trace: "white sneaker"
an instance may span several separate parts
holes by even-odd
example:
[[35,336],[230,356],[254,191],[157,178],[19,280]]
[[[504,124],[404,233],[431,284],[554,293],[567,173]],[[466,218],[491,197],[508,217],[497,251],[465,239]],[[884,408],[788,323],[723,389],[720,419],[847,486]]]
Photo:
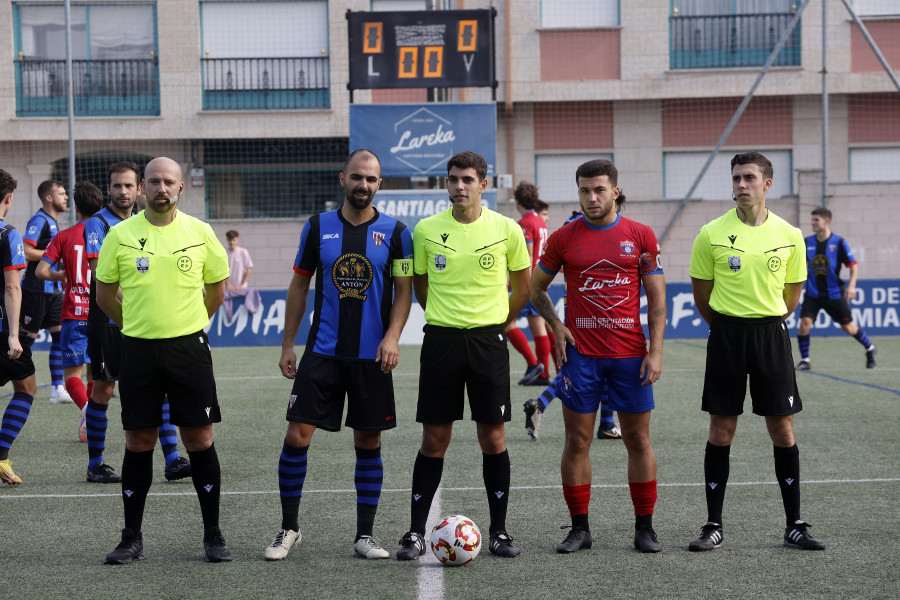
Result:
[[384,559],[389,558],[390,554],[383,548],[378,540],[372,536],[363,536],[354,543],[354,550],[356,554],[368,559]]
[[57,386],[51,386],[50,396],[49,400],[50,404],[75,403],[63,385],[59,385]]
[[280,529],[277,533],[271,545],[266,548],[264,556],[266,560],[282,560],[287,556],[291,548],[299,546],[303,535],[298,531]]

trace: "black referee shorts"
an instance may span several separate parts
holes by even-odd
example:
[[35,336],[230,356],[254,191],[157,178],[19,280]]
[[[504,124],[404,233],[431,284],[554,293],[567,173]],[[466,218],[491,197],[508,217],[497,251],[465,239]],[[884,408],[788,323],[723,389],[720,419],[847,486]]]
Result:
[[835,299],[825,299],[806,296],[801,308],[801,318],[811,318],[814,322],[820,311],[823,310],[838,324],[843,325],[852,322],[852,314],[847,300],[843,298]]
[[743,407],[749,376],[753,413],[763,416],[784,416],[802,411],[802,404],[797,388],[789,335],[782,317],[750,318],[738,318],[714,313],[709,335],[702,404],[702,410],[717,415],[739,415],[743,413]]
[[417,422],[431,424],[446,424],[463,418],[464,404],[464,390],[468,394],[472,420],[485,424],[502,424],[511,420],[509,357],[503,325],[499,325],[472,329],[460,329],[426,325],[420,359],[420,371]]

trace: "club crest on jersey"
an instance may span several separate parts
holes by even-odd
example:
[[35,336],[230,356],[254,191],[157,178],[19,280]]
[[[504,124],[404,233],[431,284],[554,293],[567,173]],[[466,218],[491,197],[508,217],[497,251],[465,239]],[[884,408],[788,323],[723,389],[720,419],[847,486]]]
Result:
[[627,254],[631,254],[634,250],[635,247],[633,242],[627,240],[620,243],[620,247],[623,252]]
[[98,245],[99,243],[99,237],[98,233],[94,232],[90,232],[87,239],[89,245],[94,246]]
[[435,267],[438,271],[442,271],[446,269],[447,264],[447,260],[445,255],[437,254],[434,259]]
[[732,256],[728,258],[728,264],[732,271],[736,273],[740,271],[741,265],[741,260],[740,256]]
[[139,273],[144,274],[149,270],[150,263],[148,257],[138,257],[136,260],[136,268]]
[[373,232],[373,240],[376,246],[380,247],[384,240],[384,233],[378,232]]
[[343,255],[334,262],[332,270],[332,280],[339,293],[339,299],[352,298],[365,301],[367,297],[364,293],[372,283],[373,268],[369,260],[363,255],[356,253],[349,253]]
[[483,254],[479,259],[479,263],[482,268],[486,270],[490,269],[494,266],[495,262],[494,257],[490,254]]
[[828,247],[829,252],[834,252],[836,249],[836,245],[834,244],[829,244]]
[[297,399],[297,395],[295,394],[291,394],[289,398],[289,409],[293,408],[294,405]]
[[771,256],[767,262],[767,266],[771,272],[777,272],[781,267],[782,263],[782,259],[777,256]]

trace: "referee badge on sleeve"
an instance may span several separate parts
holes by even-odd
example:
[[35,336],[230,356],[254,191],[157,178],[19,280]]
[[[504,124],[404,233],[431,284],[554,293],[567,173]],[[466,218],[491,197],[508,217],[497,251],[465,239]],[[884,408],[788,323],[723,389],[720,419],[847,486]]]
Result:
[[139,273],[144,274],[149,271],[149,257],[138,257],[136,260],[136,268]]

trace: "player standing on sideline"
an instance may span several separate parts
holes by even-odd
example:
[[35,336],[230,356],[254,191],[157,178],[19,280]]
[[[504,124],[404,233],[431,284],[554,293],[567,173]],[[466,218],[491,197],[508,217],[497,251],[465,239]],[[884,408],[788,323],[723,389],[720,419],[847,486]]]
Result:
[[[635,513],[634,547],[642,552],[659,552],[662,548],[651,525],[657,494],[657,463],[649,438],[650,415],[654,405],[652,386],[661,376],[666,307],[665,282],[660,263],[660,247],[650,227],[622,217],[617,213],[617,169],[610,161],[599,159],[580,164],[575,174],[583,216],[553,233],[531,281],[532,302],[555,331],[563,378],[558,393],[562,402],[566,437],[561,463],[563,492],[572,520],[572,530],[556,550],[562,554],[592,547],[588,516],[592,476],[589,452],[604,382],[608,385],[608,407],[618,410],[623,440],[628,453],[628,480]],[[547,290],[558,270],[565,270],[567,293],[566,325],[560,321]],[[640,289],[643,284],[648,303],[649,353],[640,320]]]
[[[85,221],[103,207],[103,193],[92,183],[86,181],[76,184],[73,195],[78,223],[64,230],[52,239],[36,269],[36,274],[40,279],[63,282],[65,288],[62,315],[61,339],[62,361],[66,389],[81,413],[79,437],[82,442],[87,442],[85,412],[90,394],[82,380],[83,367],[87,364],[87,377],[91,380],[90,361],[87,357],[87,317],[89,312],[91,271],[85,255],[84,232]],[[58,271],[51,267],[62,260],[64,271]]]
[[[546,385],[550,384],[549,371],[550,343],[547,333],[546,325],[529,301],[506,328],[507,339],[526,361],[527,369],[517,385]],[[547,223],[535,212],[536,204],[539,200],[537,186],[525,181],[519,183],[514,193],[516,208],[521,216],[518,223],[523,230],[533,271],[548,235]],[[517,318],[526,318],[535,343],[535,354],[531,351],[526,337],[516,324]]]
[[54,180],[46,180],[38,186],[38,195],[42,206],[28,222],[24,238],[26,259],[29,263],[22,281],[22,305],[20,330],[34,340],[42,328],[48,329],[51,339],[49,362],[51,380],[50,403],[55,404],[72,401],[63,384],[63,370],[60,343],[63,297],[61,284],[54,281],[43,281],[36,277],[35,270],[46,248],[58,232],[57,216],[68,209],[68,196],[63,184]]
[[[294,380],[286,417],[289,423],[278,465],[279,486],[282,508],[282,524],[271,545],[265,549],[266,560],[283,560],[291,548],[300,544],[299,505],[307,470],[307,455],[311,439],[317,427],[329,431],[340,431],[345,395],[348,399],[347,426],[353,428],[356,463],[354,478],[357,495],[357,530],[353,545],[354,553],[369,559],[382,559],[390,556],[372,533],[383,481],[380,433],[397,425],[391,372],[399,362],[399,337],[409,314],[412,296],[412,236],[404,224],[375,210],[371,202],[381,183],[381,166],[376,154],[363,148],[349,154],[339,178],[346,200],[339,209],[313,216],[304,225],[286,302],[284,335],[279,366],[285,378]],[[293,346],[305,312],[312,274],[316,274],[314,318],[299,367]]]
[[[462,152],[449,159],[447,185],[452,208],[419,221],[414,231],[414,289],[425,316],[416,420],[423,425],[422,443],[413,469],[410,530],[400,540],[399,560],[413,560],[425,553],[426,520],[441,479],[444,459],[451,438],[454,421],[462,419],[466,391],[483,457],[483,474],[490,512],[489,551],[503,557],[514,557],[521,553],[505,530],[510,482],[510,462],[505,440],[505,423],[511,420],[509,356],[503,331],[528,300],[529,259],[522,230],[514,221],[480,205],[486,187],[487,162],[474,152]],[[507,277],[511,284],[511,293],[507,294]]]
[[[801,360],[796,366],[796,370],[811,370],[809,357],[810,329],[819,312],[823,310],[848,334],[852,336],[865,348],[866,368],[875,368],[877,349],[863,330],[854,323],[848,302],[856,297],[856,284],[858,273],[858,265],[846,240],[831,231],[832,212],[826,208],[816,208],[812,213],[812,229],[814,234],[806,238],[807,279],[805,296],[801,309],[801,317],[797,337]],[[846,289],[840,277],[841,265],[846,265],[851,272]]]
[[[125,526],[120,544],[106,558],[106,564],[124,564],[143,557],[141,528],[145,502],[152,480],[152,456],[163,414],[163,404],[168,395],[173,423],[179,426],[188,453],[203,520],[206,560],[214,563],[233,559],[219,528],[220,466],[213,440],[213,423],[221,421],[208,338],[203,331],[224,299],[228,267],[226,252],[209,225],[184,213],[176,208],[184,187],[181,167],[173,160],[161,157],[148,162],[142,185],[147,196],[146,210],[110,229],[101,250],[95,275],[98,305],[123,329],[120,391],[126,447],[122,468],[122,492]],[[123,301],[116,298],[121,285]]]
[[774,448],[775,469],[786,515],[784,545],[809,550],[824,549],[825,545],[808,532],[809,525],[800,519],[799,452],[793,433],[793,415],[802,409],[793,364],[790,339],[784,320],[795,311],[806,275],[803,258],[804,241],[801,232],[766,208],[766,193],[772,185],[773,171],[771,162],[759,152],[736,154],[731,161],[732,192],[737,207],[702,227],[693,244],[690,267],[694,300],[699,313],[710,326],[702,404],[702,409],[710,414],[710,431],[705,453],[704,468],[708,519],[699,536],[688,545],[690,551],[709,551],[723,544],[722,512],[729,471],[730,447],[744,403],[749,375],[753,413],[764,416]]
[[36,390],[35,371],[30,348],[33,339],[19,330],[21,297],[20,270],[26,267],[23,238],[13,226],[3,221],[11,206],[17,182],[7,171],[0,169],[0,266],[3,270],[4,284],[3,306],[0,312],[0,329],[5,335],[0,335],[4,343],[0,348],[0,386],[12,380],[14,393],[3,414],[0,424],[0,481],[13,485],[22,484],[22,479],[13,472],[9,458],[9,450],[28,418]]

